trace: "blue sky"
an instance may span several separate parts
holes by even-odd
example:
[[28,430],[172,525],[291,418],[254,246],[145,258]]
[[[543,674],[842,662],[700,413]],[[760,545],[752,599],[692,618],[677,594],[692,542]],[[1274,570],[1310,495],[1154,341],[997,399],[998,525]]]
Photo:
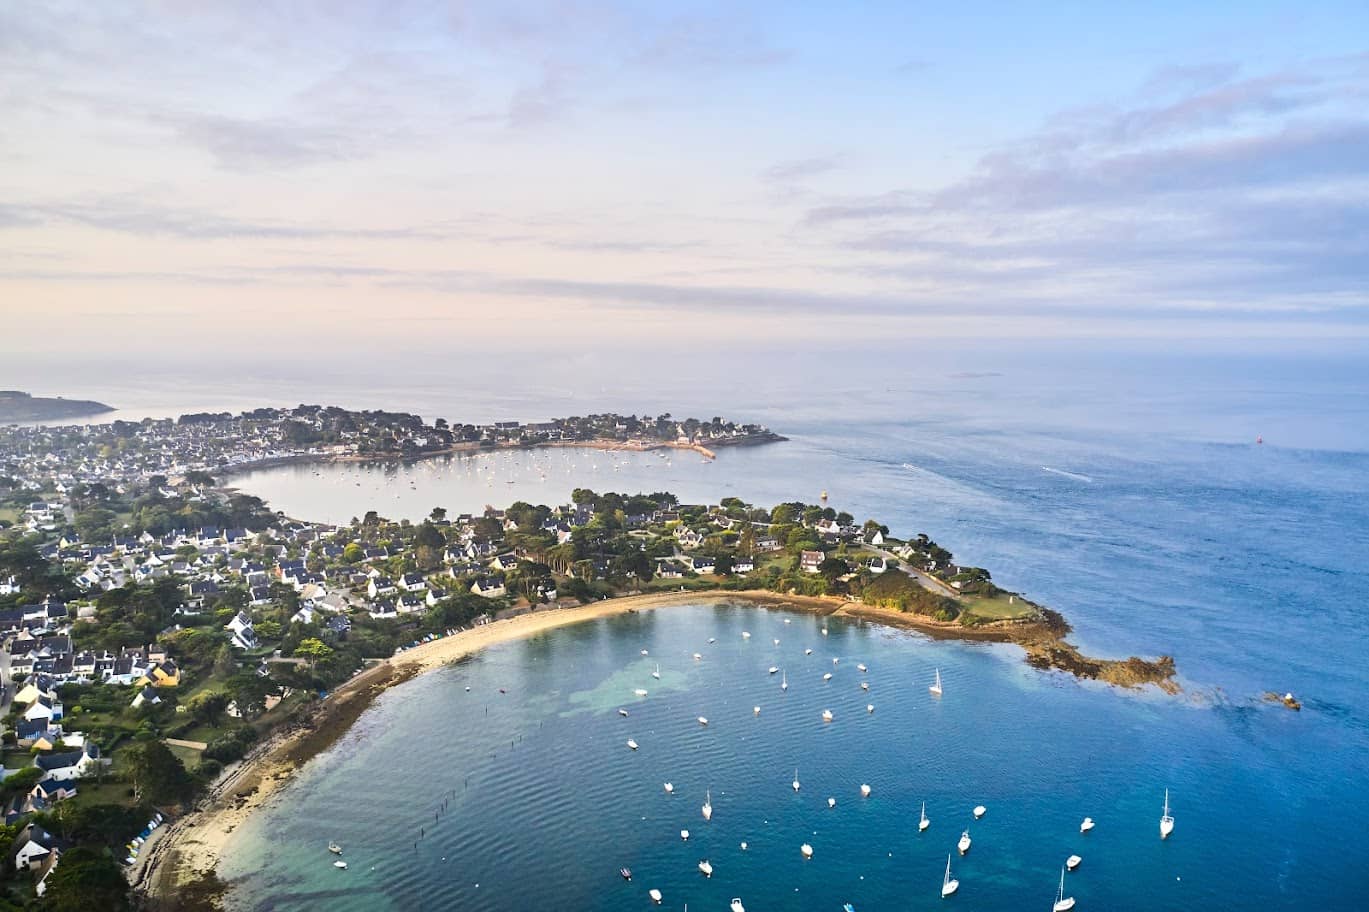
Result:
[[0,10],[0,306],[12,336],[95,351],[122,337],[152,344],[273,345],[294,332],[342,350],[412,338],[564,341],[711,337],[795,341],[890,336],[1304,340],[1363,338],[1369,319],[1369,7],[1362,3],[1084,4],[302,3],[271,12],[251,3],[10,4]]

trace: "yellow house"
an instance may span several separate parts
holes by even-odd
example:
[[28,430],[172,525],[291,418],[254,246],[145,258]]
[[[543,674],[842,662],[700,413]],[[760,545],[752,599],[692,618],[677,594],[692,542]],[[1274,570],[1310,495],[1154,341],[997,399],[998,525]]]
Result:
[[146,674],[135,682],[135,686],[145,686],[149,684],[155,687],[171,687],[178,686],[180,682],[179,669],[172,660],[167,660],[153,666]]
[[30,704],[36,701],[39,696],[47,695],[47,692],[38,687],[35,682],[31,680],[24,685],[13,697],[14,704]]

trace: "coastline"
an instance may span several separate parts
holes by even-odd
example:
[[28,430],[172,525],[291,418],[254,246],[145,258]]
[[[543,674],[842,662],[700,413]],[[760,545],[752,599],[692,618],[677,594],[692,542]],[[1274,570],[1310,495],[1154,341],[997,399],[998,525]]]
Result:
[[144,893],[151,909],[180,909],[179,891],[213,874],[234,833],[257,809],[267,804],[302,765],[334,744],[381,694],[392,687],[484,649],[565,626],[633,612],[686,604],[737,602],[853,618],[918,631],[932,638],[1014,643],[1026,650],[1026,660],[1036,667],[1058,669],[1123,687],[1151,683],[1175,694],[1172,660],[1146,664],[1169,669],[1164,675],[1141,680],[1107,671],[1143,660],[1097,660],[1086,657],[1062,639],[1069,628],[1064,621],[967,628],[831,597],[788,595],[762,590],[651,593],[622,596],[576,607],[536,611],[464,630],[420,645],[363,670],[314,707],[308,719],[274,735],[222,774],[196,808],[157,831],[155,841],[144,853],[130,875],[134,888]]
[[[256,471],[290,465],[337,464],[383,462],[411,462],[437,457],[554,448],[575,448],[625,452],[647,452],[664,449],[692,451],[709,460],[717,459],[716,451],[698,443],[682,441],[624,440],[602,438],[589,440],[563,440],[484,444],[480,442],[463,442],[439,449],[413,453],[352,453],[348,454],[300,453],[217,467],[213,471],[217,478],[223,479]],[[715,447],[755,446],[788,440],[780,434],[767,437],[750,437],[713,441]]]

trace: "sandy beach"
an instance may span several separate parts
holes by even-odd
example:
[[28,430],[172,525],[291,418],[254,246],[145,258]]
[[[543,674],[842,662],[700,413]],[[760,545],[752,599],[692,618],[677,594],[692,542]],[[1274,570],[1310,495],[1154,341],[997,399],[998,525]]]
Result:
[[779,606],[825,614],[837,613],[845,603],[837,599],[788,596],[762,591],[733,592],[672,592],[625,596],[578,607],[544,610],[482,625],[420,645],[360,672],[318,705],[310,720],[257,746],[247,757],[226,769],[194,810],[156,832],[130,873],[131,881],[161,909],[177,909],[176,889],[213,871],[236,829],[285,785],[298,767],[333,744],[384,690],[488,647],[564,626],[630,612],[677,605],[729,601]]
[[568,625],[631,612],[688,604],[739,602],[846,617],[915,630],[934,638],[1016,643],[1027,651],[1027,660],[1038,667],[1057,669],[1127,687],[1152,682],[1171,692],[1172,661],[1156,676],[1154,668],[1128,671],[1135,659],[1120,662],[1087,659],[1063,639],[1069,625],[1044,623],[991,625],[969,628],[831,597],[786,595],[763,590],[652,593],[624,596],[577,607],[548,608],[464,630],[420,645],[363,670],[316,706],[307,720],[257,746],[245,759],[227,768],[194,810],[156,832],[129,873],[133,884],[147,895],[154,909],[177,909],[177,889],[214,871],[233,834],[254,811],[268,802],[302,764],[334,744],[382,691],[488,647]]

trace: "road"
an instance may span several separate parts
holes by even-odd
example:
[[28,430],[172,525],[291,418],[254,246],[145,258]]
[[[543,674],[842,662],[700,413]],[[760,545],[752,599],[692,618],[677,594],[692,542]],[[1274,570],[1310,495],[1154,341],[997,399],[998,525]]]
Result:
[[905,560],[892,553],[872,545],[864,544],[863,548],[889,560],[894,560],[898,562],[898,568],[918,581],[922,587],[935,594],[958,599],[960,594],[949,585],[913,567]]

